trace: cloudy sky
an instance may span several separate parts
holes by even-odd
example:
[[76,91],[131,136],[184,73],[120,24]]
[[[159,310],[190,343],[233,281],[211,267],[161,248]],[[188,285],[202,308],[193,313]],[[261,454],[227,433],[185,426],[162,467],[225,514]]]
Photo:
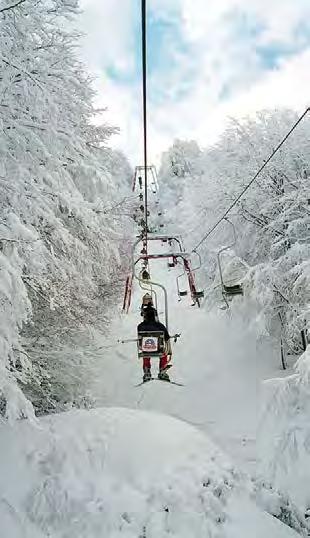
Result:
[[[310,104],[310,0],[148,0],[148,99],[149,141],[151,160],[158,162],[160,153],[169,147],[175,137],[195,139],[203,146],[212,144],[224,128],[229,117],[241,117],[263,108],[289,106],[301,111]],[[82,53],[90,71],[96,75],[97,105],[109,107],[104,119],[120,127],[122,133],[112,141],[115,146],[124,150],[134,166],[142,162],[140,20],[140,0],[81,0],[83,12],[80,19],[81,26],[86,35],[84,39]]]

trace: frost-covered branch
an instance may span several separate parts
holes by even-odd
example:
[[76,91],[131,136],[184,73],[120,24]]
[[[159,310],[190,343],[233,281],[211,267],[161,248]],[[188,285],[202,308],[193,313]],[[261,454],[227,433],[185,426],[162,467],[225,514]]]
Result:
[[6,6],[2,8],[0,6],[0,13],[2,13],[9,10],[13,9],[18,6],[25,2],[27,0],[19,0],[14,4],[13,4]]

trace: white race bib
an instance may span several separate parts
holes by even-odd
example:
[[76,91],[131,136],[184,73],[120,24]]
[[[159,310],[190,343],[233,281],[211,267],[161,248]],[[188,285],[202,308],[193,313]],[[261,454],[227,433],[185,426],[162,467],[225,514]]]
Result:
[[142,340],[142,344],[141,348],[143,352],[156,352],[158,349],[158,337],[150,336],[146,337],[143,337]]

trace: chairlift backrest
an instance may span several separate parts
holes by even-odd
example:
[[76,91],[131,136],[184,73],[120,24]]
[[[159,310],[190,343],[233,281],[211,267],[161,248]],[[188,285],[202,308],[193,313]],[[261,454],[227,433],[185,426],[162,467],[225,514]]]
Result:
[[159,330],[160,331],[138,331],[138,357],[157,357],[162,355],[165,351],[165,347],[164,332]]
[[241,284],[231,285],[233,286],[228,286],[224,284],[223,289],[224,293],[227,295],[243,295],[243,287]]

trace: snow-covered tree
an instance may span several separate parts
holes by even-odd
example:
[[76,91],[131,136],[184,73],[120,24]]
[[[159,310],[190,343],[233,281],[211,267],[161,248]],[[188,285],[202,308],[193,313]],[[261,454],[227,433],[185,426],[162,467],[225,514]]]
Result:
[[124,215],[112,209],[129,194],[130,168],[125,158],[107,147],[108,138],[116,128],[95,125],[93,119],[96,113],[92,103],[93,93],[90,80],[76,56],[77,34],[69,28],[78,8],[76,0],[25,0],[18,2],[1,2],[0,7],[0,150],[1,158],[0,171],[1,209],[0,232],[1,374],[0,391],[5,402],[7,415],[25,414],[30,409],[22,393],[28,395],[40,411],[57,408],[83,397],[89,373],[88,356],[79,352],[79,340],[83,336],[90,341],[92,324],[96,321],[98,327],[106,325],[109,317],[107,310],[114,302],[120,288],[119,280],[124,270],[124,263],[120,257],[120,248],[124,249]]
[[310,514],[309,474],[310,464],[310,430],[309,423],[310,401],[310,347],[299,359],[293,374],[283,379],[274,379],[266,382],[265,401],[265,406],[262,413],[259,434],[260,473],[264,476],[268,476],[272,482],[283,491],[289,493],[291,498],[299,505],[308,518]]
[[[309,210],[310,190],[309,177],[310,171],[309,148],[310,126],[307,118],[297,128],[228,216],[236,227],[238,240],[236,246],[223,256],[227,281],[243,278],[247,295],[257,302],[269,330],[272,334],[279,326],[288,349],[302,352],[301,332],[309,322],[310,259]],[[195,246],[201,238],[217,221],[243,189],[297,119],[297,114],[288,110],[261,112],[254,118],[240,122],[232,121],[229,129],[224,133],[216,146],[198,153],[193,162],[193,151],[186,152],[186,144],[177,142],[164,157],[160,174],[163,195],[169,202],[173,173],[172,160],[176,159],[184,173],[175,179],[176,203],[169,205],[171,222],[178,221],[189,248]],[[205,286],[212,284],[210,289],[219,290],[219,283],[216,256],[221,246],[231,244],[233,239],[232,227],[224,220],[200,248],[203,258]],[[182,156],[177,150],[181,144],[183,149]],[[190,161],[190,167],[183,166]]]

